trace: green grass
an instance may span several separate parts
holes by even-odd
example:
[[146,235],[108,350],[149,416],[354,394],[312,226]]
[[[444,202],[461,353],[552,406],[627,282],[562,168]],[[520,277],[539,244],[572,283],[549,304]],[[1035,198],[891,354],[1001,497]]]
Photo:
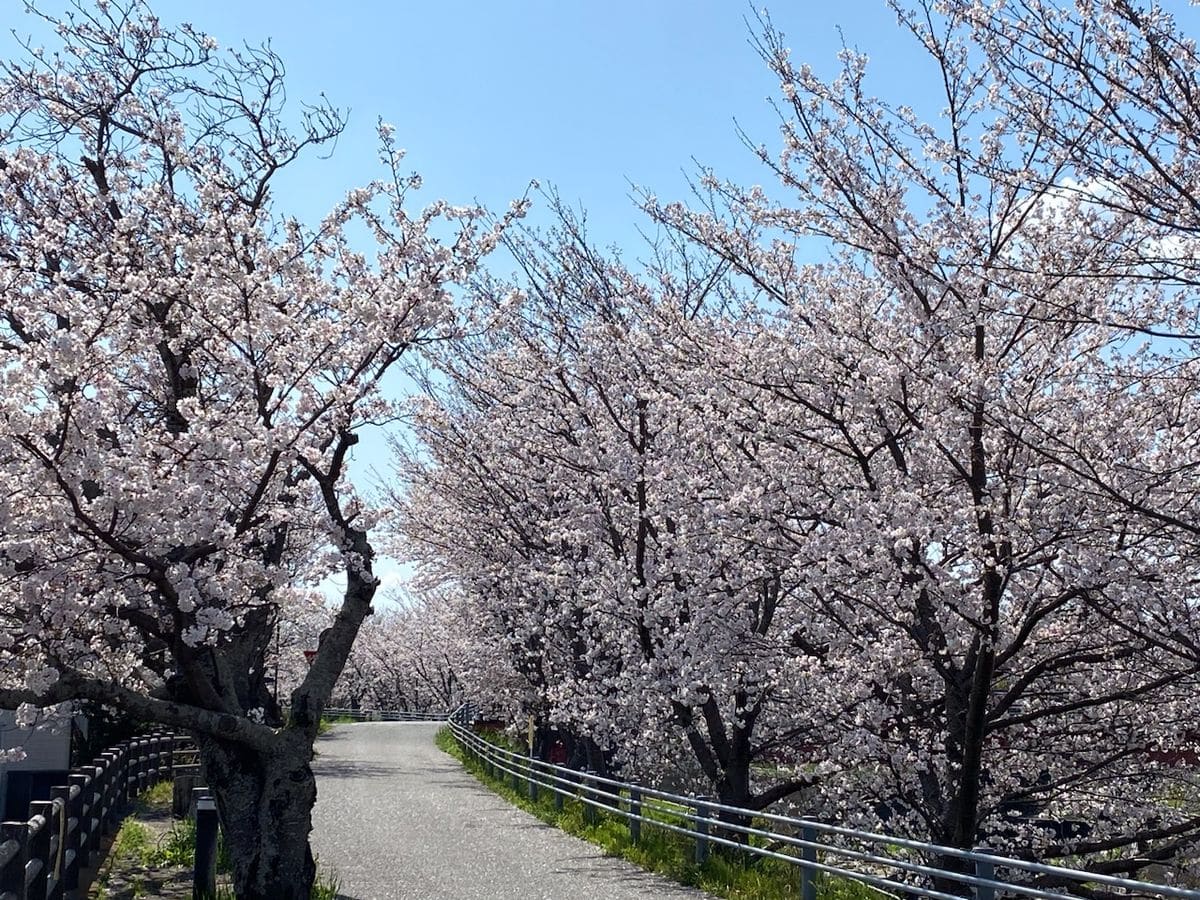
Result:
[[326,717],[322,716],[318,726],[318,735],[325,735],[336,725],[349,724],[354,724],[361,720],[346,716],[340,716]]
[[[512,788],[510,779],[489,778],[481,764],[466,755],[448,727],[441,729],[435,738],[438,747],[462,763],[465,769],[494,792],[543,821],[601,847],[607,855],[619,857],[684,884],[694,886],[729,900],[789,900],[800,897],[800,868],[789,863],[713,845],[706,863],[698,866],[694,861],[694,839],[643,822],[640,841],[635,844],[630,838],[627,818],[599,810],[595,824],[588,823],[582,802],[565,798],[561,812],[556,809],[553,796],[544,789],[536,802],[530,801],[526,792]],[[817,882],[818,897],[822,900],[879,900],[881,893],[850,879],[827,879],[819,875]],[[643,815],[678,824],[683,824],[672,817],[672,804],[651,805],[643,804]],[[508,744],[487,733],[486,738],[500,744]]]
[[169,808],[173,800],[173,781],[165,780],[154,784],[139,796],[139,801],[153,808]]
[[150,865],[153,858],[155,848],[151,830],[144,824],[133,819],[126,819],[120,826],[110,853],[116,858],[132,859],[138,864],[145,866]]

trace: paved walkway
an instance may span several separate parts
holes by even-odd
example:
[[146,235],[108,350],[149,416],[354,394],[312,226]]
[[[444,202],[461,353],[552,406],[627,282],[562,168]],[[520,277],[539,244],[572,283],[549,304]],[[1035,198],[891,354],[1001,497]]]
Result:
[[318,798],[314,815],[313,847],[321,862],[337,872],[345,900],[685,900],[709,896],[648,874],[626,862],[604,857],[596,847],[552,828],[494,796],[433,744],[438,725],[419,723],[363,723],[339,726],[317,743]]

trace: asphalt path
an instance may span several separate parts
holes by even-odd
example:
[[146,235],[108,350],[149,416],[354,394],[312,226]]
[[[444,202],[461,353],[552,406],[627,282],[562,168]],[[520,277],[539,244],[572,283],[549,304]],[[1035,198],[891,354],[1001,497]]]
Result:
[[701,899],[709,895],[677,885],[622,861],[604,857],[598,848],[562,832],[507,804],[462,770],[458,762],[435,747],[434,737],[440,725],[423,723],[362,723],[338,726],[318,741],[315,766],[318,784],[312,840],[319,864],[336,872],[344,900],[600,900]]

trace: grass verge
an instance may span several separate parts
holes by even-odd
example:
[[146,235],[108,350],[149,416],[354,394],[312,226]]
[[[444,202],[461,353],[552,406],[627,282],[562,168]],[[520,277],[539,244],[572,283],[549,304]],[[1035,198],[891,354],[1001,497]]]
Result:
[[[788,863],[747,853],[727,852],[715,845],[705,863],[697,865],[694,860],[694,843],[691,838],[643,823],[640,842],[631,841],[627,818],[600,810],[593,825],[586,820],[583,803],[565,797],[561,811],[557,809],[553,796],[543,789],[537,801],[531,801],[525,791],[514,789],[509,780],[489,777],[481,764],[466,755],[448,727],[443,727],[436,736],[437,746],[462,764],[466,770],[487,787],[514,805],[529,812],[544,822],[599,846],[608,855],[625,859],[646,869],[729,900],[791,900],[800,897],[800,869]],[[818,877],[817,890],[819,900],[879,900],[883,895],[863,884],[849,880]]]
[[318,735],[325,735],[336,725],[349,724],[353,724],[361,720],[345,716],[323,717],[320,720],[318,726]]

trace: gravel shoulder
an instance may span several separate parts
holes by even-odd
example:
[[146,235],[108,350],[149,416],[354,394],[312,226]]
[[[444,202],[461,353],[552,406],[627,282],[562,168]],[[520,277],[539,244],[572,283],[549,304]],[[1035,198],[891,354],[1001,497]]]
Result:
[[564,833],[511,806],[486,789],[434,745],[437,723],[362,723],[337,727],[317,742],[318,757],[314,765],[319,785],[312,840],[320,864],[337,873],[345,900],[628,900],[705,898],[710,895],[677,885],[620,860],[605,857],[596,847]]

